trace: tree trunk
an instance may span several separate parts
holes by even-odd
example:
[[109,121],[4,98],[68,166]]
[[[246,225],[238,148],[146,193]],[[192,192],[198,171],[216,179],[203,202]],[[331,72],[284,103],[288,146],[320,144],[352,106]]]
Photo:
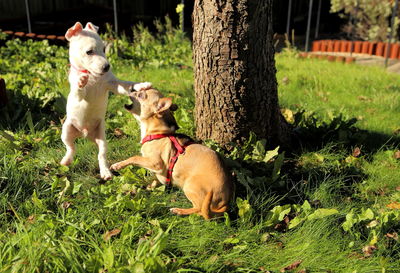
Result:
[[224,146],[232,142],[241,142],[248,137],[251,130],[260,138],[266,138],[271,145],[282,144],[290,145],[290,133],[289,126],[281,115],[278,103],[276,73],[274,58],[272,19],[272,0],[195,0],[193,15],[193,46],[196,102],[195,117],[197,129],[196,134],[200,140],[212,139]]

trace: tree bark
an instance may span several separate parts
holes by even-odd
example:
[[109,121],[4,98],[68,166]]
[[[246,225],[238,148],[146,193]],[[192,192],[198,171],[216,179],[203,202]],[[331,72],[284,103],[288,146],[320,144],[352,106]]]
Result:
[[278,103],[276,73],[274,58],[274,49],[272,41],[273,32],[272,27],[272,0],[195,0],[193,15],[193,55],[194,63],[196,104],[195,117],[197,129],[196,134],[200,140],[212,139],[224,146],[232,142],[240,143],[249,136],[250,131],[254,132],[259,138],[266,138],[271,145],[290,143],[290,133],[289,126],[281,115]]

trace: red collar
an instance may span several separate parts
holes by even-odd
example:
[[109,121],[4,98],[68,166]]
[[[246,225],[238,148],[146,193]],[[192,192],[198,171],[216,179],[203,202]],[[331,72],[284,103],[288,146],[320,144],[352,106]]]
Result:
[[171,141],[176,149],[176,152],[174,156],[170,158],[169,166],[167,172],[165,185],[169,188],[173,185],[172,184],[171,182],[173,169],[175,164],[178,159],[179,155],[183,154],[185,151],[186,147],[192,144],[194,144],[194,143],[189,137],[189,141],[183,145],[181,145],[178,140],[177,137],[184,137],[188,138],[187,136],[180,134],[157,134],[153,135],[148,135],[143,138],[141,142],[142,145],[150,141],[168,137]]
[[69,64],[70,67],[76,71],[79,72],[87,74],[91,74],[90,73],[88,70],[84,69],[80,69],[71,64]]
[[152,135],[147,135],[142,139],[141,143],[142,145],[149,141],[150,141],[163,138],[171,136],[171,134],[156,134]]

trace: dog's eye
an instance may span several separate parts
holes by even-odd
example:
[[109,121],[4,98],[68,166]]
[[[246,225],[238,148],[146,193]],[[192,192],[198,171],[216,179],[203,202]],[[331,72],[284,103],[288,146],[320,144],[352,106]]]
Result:
[[94,51],[93,50],[89,50],[85,53],[88,55],[93,55],[94,53]]
[[142,92],[141,91],[138,95],[138,98],[143,99],[147,98],[146,97],[144,93]]

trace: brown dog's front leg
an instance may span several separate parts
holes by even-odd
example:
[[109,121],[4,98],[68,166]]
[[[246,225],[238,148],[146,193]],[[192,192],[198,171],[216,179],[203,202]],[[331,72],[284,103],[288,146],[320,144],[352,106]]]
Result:
[[145,168],[156,173],[158,173],[163,170],[162,169],[162,161],[144,157],[140,156],[134,156],[122,161],[111,165],[110,169],[113,170],[117,171],[130,165],[134,165]]

